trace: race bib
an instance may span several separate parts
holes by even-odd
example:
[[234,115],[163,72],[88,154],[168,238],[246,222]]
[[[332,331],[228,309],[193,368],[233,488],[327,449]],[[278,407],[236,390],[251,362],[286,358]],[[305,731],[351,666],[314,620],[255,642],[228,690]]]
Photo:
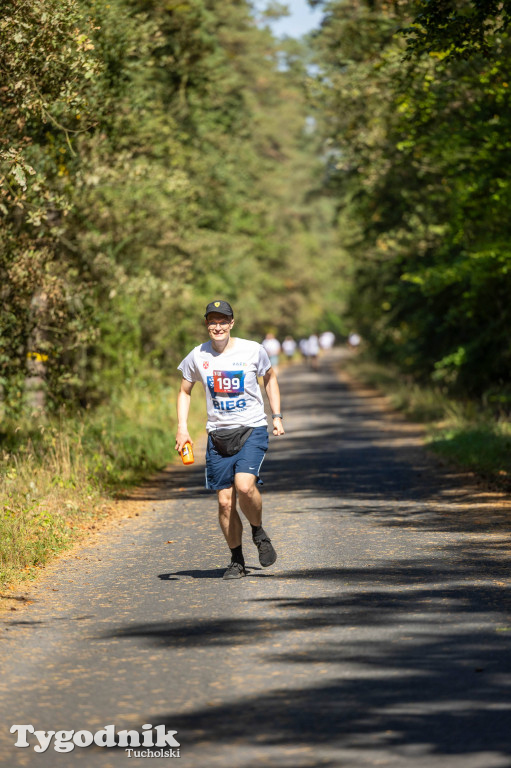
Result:
[[244,381],[245,371],[213,371],[213,391],[215,395],[238,395],[244,393]]

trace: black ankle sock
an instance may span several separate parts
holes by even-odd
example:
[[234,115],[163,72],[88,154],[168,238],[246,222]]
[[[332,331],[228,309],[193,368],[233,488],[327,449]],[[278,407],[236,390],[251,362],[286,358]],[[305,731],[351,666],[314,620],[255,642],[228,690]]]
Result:
[[245,564],[244,557],[242,551],[242,545],[240,545],[234,548],[231,548],[231,556],[232,562],[236,562],[239,563],[244,566]]
[[259,532],[262,530],[262,524],[258,526],[251,525],[252,532],[252,536],[254,536]]

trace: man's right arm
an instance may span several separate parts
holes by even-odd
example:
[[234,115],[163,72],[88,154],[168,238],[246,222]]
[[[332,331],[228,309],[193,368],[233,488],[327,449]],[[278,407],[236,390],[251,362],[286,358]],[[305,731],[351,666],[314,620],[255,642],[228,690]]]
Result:
[[176,450],[180,452],[186,442],[193,443],[188,431],[187,421],[190,407],[191,393],[194,384],[183,377],[177,399],[177,405],[178,427],[176,437]]

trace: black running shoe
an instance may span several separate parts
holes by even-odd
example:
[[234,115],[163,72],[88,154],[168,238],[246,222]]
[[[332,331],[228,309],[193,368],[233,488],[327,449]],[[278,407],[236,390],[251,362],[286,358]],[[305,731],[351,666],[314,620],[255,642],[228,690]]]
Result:
[[263,567],[267,567],[273,564],[277,558],[277,554],[270,540],[263,528],[253,539],[253,543],[257,546],[259,554],[259,562]]
[[223,575],[223,579],[238,579],[247,575],[245,568],[242,564],[232,561],[227,568]]

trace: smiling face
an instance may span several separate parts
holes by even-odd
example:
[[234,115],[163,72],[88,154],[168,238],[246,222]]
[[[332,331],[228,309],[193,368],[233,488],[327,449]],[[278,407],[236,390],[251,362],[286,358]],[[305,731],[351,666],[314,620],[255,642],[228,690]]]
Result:
[[228,316],[220,313],[213,312],[208,314],[205,320],[209,335],[212,341],[217,343],[221,343],[229,340],[231,330],[234,324],[234,318]]

